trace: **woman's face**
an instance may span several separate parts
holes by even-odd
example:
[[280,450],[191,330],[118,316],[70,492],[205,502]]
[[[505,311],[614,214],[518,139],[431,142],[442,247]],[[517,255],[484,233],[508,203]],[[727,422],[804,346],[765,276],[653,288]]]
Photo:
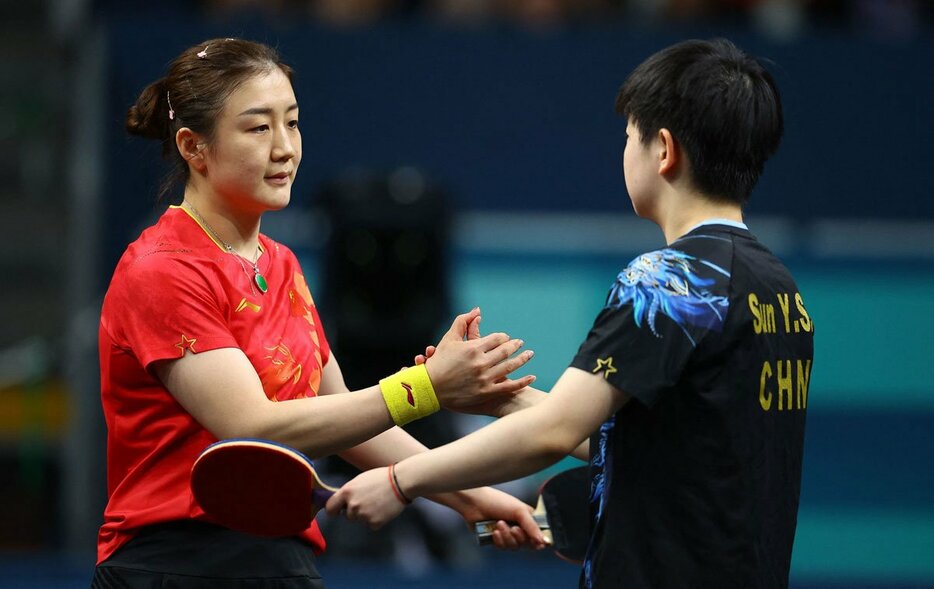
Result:
[[290,81],[278,67],[268,73],[248,79],[231,94],[216,122],[214,138],[206,147],[206,178],[215,196],[219,197],[224,206],[242,213],[255,214],[283,208],[289,203],[292,184],[301,159],[301,136],[298,126],[298,106]]

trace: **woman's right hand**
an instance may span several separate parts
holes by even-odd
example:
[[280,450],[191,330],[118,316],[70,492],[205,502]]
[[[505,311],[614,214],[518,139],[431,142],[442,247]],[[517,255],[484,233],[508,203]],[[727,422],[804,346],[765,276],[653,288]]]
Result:
[[523,344],[522,340],[510,338],[506,333],[495,333],[479,338],[478,320],[480,311],[476,308],[458,317],[430,355],[426,349],[425,365],[440,404],[446,409],[460,412],[486,414],[489,406],[499,404],[536,380],[533,374],[513,380],[506,377],[527,363],[534,354],[530,350],[516,354]]

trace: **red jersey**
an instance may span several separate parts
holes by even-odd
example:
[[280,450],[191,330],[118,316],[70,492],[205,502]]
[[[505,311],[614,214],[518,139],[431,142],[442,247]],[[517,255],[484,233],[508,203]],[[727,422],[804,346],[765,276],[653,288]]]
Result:
[[[172,206],[127,249],[118,264],[103,303],[99,335],[102,401],[107,428],[108,502],[98,540],[98,563],[104,561],[144,526],[181,519],[210,520],[192,498],[189,485],[191,467],[198,454],[217,439],[188,414],[149,369],[152,362],[233,346],[242,350],[253,365],[271,402],[316,396],[330,350],[313,301],[297,259],[289,249],[260,234],[261,255],[256,262],[269,287],[264,294],[256,284],[251,263],[226,251],[184,208]],[[326,544],[315,522],[302,535],[318,553]]]

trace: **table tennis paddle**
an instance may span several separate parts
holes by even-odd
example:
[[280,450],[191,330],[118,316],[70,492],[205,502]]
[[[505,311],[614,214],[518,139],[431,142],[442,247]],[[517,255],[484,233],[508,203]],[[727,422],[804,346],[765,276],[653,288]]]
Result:
[[236,438],[220,441],[205,448],[192,466],[190,486],[195,499],[204,511],[219,524],[232,529],[262,536],[286,536],[299,534],[310,526],[315,516],[337,489],[322,482],[316,472],[313,462],[298,450],[268,440]]
[[[590,484],[589,467],[583,466],[563,471],[553,476],[544,483],[539,490],[537,505],[533,515],[545,538],[557,555],[563,559],[576,563],[583,562],[590,539]],[[479,545],[491,544],[496,521],[488,520],[475,523],[475,531]]]

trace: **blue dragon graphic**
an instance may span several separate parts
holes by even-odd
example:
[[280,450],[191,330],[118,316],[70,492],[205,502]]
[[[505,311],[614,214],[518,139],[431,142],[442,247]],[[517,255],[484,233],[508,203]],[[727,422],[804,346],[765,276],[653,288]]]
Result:
[[687,325],[720,331],[729,305],[728,297],[711,294],[709,289],[716,281],[711,278],[704,278],[697,275],[693,263],[697,262],[725,276],[731,276],[728,271],[716,265],[677,250],[667,248],[644,254],[636,258],[619,274],[609,294],[606,305],[618,307],[628,303],[633,305],[635,323],[640,328],[645,321],[655,337],[661,337],[656,328],[656,318],[659,311],[677,323],[695,347],[697,343],[687,329]]
[[[601,426],[598,442],[598,447],[591,458],[591,465],[595,474],[592,479],[589,500],[591,504],[597,506],[595,517],[596,522],[602,520],[607,497],[606,492],[606,483],[608,474],[607,461],[612,459],[609,455],[608,439],[615,426],[615,414]],[[595,548],[592,538],[583,563],[583,575],[585,589],[590,589],[592,585],[592,555]]]

